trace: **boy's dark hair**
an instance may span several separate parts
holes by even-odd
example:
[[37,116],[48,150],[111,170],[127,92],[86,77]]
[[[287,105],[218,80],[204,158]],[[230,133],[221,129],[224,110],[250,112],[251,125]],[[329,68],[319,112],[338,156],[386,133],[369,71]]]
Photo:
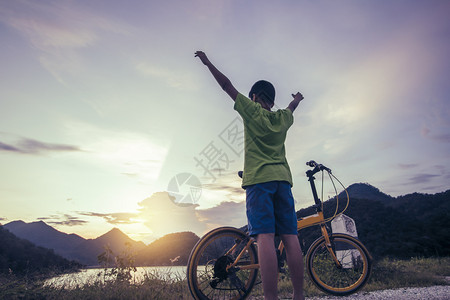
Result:
[[259,98],[269,104],[272,105],[274,104],[275,94],[275,89],[273,85],[269,82],[264,80],[260,80],[255,83],[252,87],[249,93],[249,98],[252,99],[254,93],[258,98]]

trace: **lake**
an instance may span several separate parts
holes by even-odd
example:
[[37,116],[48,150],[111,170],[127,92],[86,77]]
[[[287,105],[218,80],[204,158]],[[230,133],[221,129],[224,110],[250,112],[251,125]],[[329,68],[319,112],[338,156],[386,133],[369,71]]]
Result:
[[[90,269],[83,269],[79,272],[60,275],[49,279],[45,281],[44,285],[49,286],[53,286],[59,288],[63,287],[66,288],[73,288],[98,281],[102,280],[105,273],[104,268],[92,268]],[[159,266],[155,267],[137,267],[137,271],[132,273],[132,281],[139,283],[146,277],[161,279],[167,281],[174,281],[186,279],[186,266]]]

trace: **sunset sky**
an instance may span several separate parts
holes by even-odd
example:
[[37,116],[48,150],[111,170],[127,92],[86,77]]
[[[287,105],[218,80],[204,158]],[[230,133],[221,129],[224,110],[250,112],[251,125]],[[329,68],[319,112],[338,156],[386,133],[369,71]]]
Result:
[[[259,79],[269,80],[276,86],[276,107],[285,108],[298,90],[306,97],[294,114],[295,121],[287,137],[287,155],[294,178],[293,190],[297,210],[312,204],[309,187],[305,177],[306,161],[313,159],[328,165],[345,185],[364,181],[393,196],[416,192],[435,193],[450,189],[450,0],[369,1],[348,0],[298,1],[220,1],[194,0],[178,1],[58,0],[52,1],[0,0],[0,223],[4,224],[14,220],[43,221],[61,231],[93,239],[116,226],[134,239],[149,242],[170,232],[192,231],[200,235],[212,228],[223,225],[241,226],[246,224],[244,194],[235,172],[242,169],[241,123],[231,101],[193,53],[202,49],[242,94],[247,94],[252,84]],[[180,196],[191,195],[186,201],[196,205],[175,205]],[[188,180],[174,196],[174,186],[184,178]],[[325,195],[332,190],[328,184]]]

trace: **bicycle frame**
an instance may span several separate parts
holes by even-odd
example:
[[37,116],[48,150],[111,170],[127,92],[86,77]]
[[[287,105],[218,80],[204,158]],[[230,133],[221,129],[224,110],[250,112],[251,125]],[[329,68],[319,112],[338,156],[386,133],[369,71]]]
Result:
[[[319,289],[326,293],[340,296],[352,294],[364,286],[370,276],[373,258],[363,244],[356,238],[346,234],[338,233],[332,233],[328,223],[344,212],[349,204],[349,195],[340,181],[332,174],[330,169],[313,161],[310,161],[306,164],[312,168],[306,172],[314,200],[315,213],[309,216],[297,220],[297,231],[312,226],[320,226],[321,235],[309,247],[305,254],[306,269],[313,284]],[[189,288],[193,297],[198,300],[203,299],[215,299],[217,295],[223,296],[227,294],[233,299],[243,299],[248,296],[256,282],[259,268],[256,239],[234,227],[219,227],[209,232],[197,242],[189,257],[187,275]],[[336,194],[336,209],[333,215],[325,217],[323,203],[316,190],[314,174],[321,172],[323,181],[324,170],[328,174]],[[281,239],[277,248],[278,269],[280,273],[285,273],[284,245]],[[340,209],[339,198],[334,179],[338,182],[347,195],[347,203],[344,209]],[[204,268],[199,268],[200,264],[204,264]]]
[[[297,221],[297,231],[307,227],[318,225],[320,226],[322,235],[325,239],[327,248],[337,267],[341,267],[341,264],[333,251],[325,221],[324,215],[322,209],[322,204],[320,199],[318,196],[314,180],[315,180],[314,174],[320,171],[323,171],[317,165],[313,170],[309,170],[306,172],[313,196],[317,213],[313,215],[308,216]],[[236,257],[235,261],[226,268],[227,272],[231,268],[236,267],[243,254],[247,251],[251,244],[256,241],[253,237],[249,237],[249,239],[245,247],[241,250],[240,254]],[[243,270],[254,269],[259,268],[259,264],[252,264],[250,265],[242,265],[238,267]],[[279,253],[282,253],[284,249],[284,245],[282,241],[279,242],[278,249]],[[227,255],[233,251],[238,245],[234,245],[226,254]]]

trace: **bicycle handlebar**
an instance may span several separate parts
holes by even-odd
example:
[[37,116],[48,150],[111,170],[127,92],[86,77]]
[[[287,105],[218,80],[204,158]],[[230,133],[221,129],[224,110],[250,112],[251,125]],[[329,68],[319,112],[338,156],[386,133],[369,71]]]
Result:
[[309,160],[311,161],[306,162],[306,166],[307,165],[314,168],[313,173],[314,174],[320,171],[322,171],[324,170],[331,174],[333,172],[329,168],[321,164],[316,163],[314,160]]
[[[316,163],[314,160],[311,160],[305,163],[309,166],[315,169],[311,170],[310,170],[306,173],[308,174],[312,175],[311,176],[320,171],[324,171],[324,170],[331,174],[333,172],[329,168],[321,164]],[[237,175],[241,178],[243,178],[243,171],[239,171]]]

